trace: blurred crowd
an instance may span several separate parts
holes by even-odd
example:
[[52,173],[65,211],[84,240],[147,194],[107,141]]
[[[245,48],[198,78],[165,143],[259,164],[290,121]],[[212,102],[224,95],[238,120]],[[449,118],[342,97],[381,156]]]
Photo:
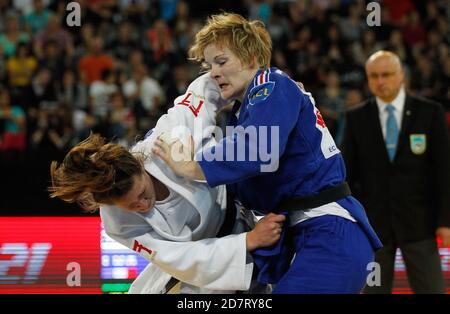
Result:
[[367,17],[370,12],[366,8],[368,1],[358,0],[243,0],[239,1],[129,0],[79,0],[81,11],[81,26],[68,26],[66,19],[70,11],[66,11],[67,1],[49,0],[0,0],[0,170],[10,190],[5,193],[8,197],[0,199],[0,208],[14,208],[17,201],[18,190],[34,200],[48,198],[45,188],[49,183],[48,172],[50,160],[59,160],[70,147],[87,136],[91,130],[127,146],[131,145],[156,123],[158,117],[170,108],[175,97],[183,93],[190,81],[198,75],[199,67],[187,60],[186,50],[208,15],[225,11],[232,11],[253,19],[263,20],[273,39],[273,65],[288,73],[312,92],[328,126],[339,144],[344,124],[343,112],[369,96],[365,82],[364,63],[368,56],[380,49],[392,50],[400,56],[407,74],[407,89],[414,93],[440,102],[450,113],[450,6],[448,0],[379,0],[381,11],[380,26],[368,26]]

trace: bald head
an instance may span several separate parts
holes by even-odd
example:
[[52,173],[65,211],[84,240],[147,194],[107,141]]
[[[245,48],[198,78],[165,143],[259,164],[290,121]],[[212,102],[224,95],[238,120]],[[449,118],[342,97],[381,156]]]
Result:
[[374,63],[385,62],[383,63],[388,63],[390,67],[395,68],[401,69],[402,68],[400,58],[394,53],[389,51],[381,50],[380,50],[371,55],[366,62],[366,69],[367,71],[367,66],[369,66]]
[[395,54],[391,52],[381,50],[371,55],[367,61],[365,66],[369,88],[375,96],[388,103],[394,100],[397,96],[402,86],[404,75],[399,57]]

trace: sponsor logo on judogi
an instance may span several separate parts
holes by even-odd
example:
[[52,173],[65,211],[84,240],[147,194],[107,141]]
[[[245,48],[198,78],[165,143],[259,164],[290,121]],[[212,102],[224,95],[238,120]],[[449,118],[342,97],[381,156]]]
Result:
[[274,88],[275,84],[275,82],[266,82],[266,83],[254,87],[250,92],[248,98],[249,96],[249,105],[254,105],[260,102],[265,100],[272,92]]

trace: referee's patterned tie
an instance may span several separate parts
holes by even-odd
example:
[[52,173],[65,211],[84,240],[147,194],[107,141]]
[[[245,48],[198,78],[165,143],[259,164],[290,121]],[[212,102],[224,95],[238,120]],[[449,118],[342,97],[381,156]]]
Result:
[[386,124],[386,146],[390,161],[392,162],[394,158],[396,150],[399,133],[399,129],[397,123],[394,112],[395,109],[393,105],[389,104],[385,108],[388,112],[388,116]]

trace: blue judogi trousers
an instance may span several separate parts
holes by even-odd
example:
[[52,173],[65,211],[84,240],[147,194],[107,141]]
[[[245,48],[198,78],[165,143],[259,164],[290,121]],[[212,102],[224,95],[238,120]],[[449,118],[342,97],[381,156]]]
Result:
[[342,217],[331,215],[325,215],[304,221],[290,228],[290,240],[295,249],[295,256],[289,268],[274,288],[273,293],[277,294],[302,293],[318,294],[331,293],[340,294],[359,293],[365,285],[368,274],[367,265],[374,260],[374,251],[366,235],[358,224]]

